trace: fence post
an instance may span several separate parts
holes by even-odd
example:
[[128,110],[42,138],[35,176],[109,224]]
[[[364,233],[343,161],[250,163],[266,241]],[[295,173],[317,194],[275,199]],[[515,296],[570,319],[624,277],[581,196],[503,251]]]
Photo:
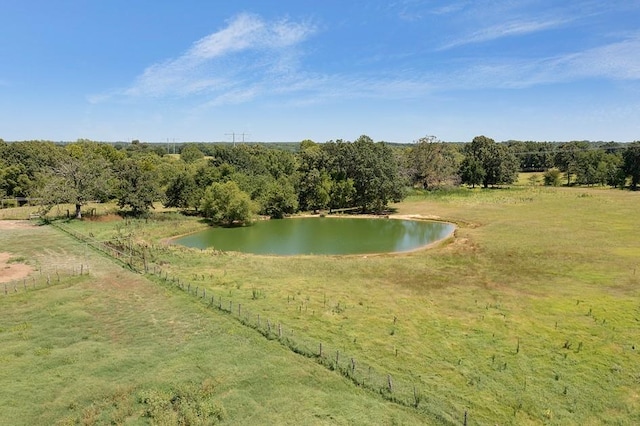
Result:
[[257,325],[259,329],[261,327],[260,314],[257,314]]
[[464,415],[464,421],[463,425],[466,426],[467,426],[467,417],[468,415],[467,410],[465,410]]
[[4,294],[6,295],[8,294],[7,285],[5,282],[4,287]]
[[280,322],[278,325],[278,332],[279,338],[282,338],[282,326]]
[[230,299],[229,304],[229,313],[232,313],[232,302]]
[[238,307],[238,317],[241,317],[241,305],[239,302]]
[[392,378],[390,374],[388,374],[387,379],[388,385],[388,389],[391,394],[393,391],[393,385]]
[[319,347],[319,357],[322,358],[323,354],[323,349],[322,342],[320,342]]
[[356,364],[354,358],[351,358],[351,371],[353,375],[355,372]]
[[336,370],[340,369],[339,368],[339,350],[337,350],[336,353]]

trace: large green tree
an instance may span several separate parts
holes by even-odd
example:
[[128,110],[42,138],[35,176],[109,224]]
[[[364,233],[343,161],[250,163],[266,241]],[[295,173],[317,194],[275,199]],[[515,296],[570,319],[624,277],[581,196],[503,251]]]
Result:
[[70,203],[75,205],[75,218],[81,218],[81,206],[90,201],[108,199],[112,190],[111,182],[112,170],[108,161],[101,156],[90,150],[80,150],[69,152],[61,158],[58,164],[45,174],[43,187],[40,192],[41,203],[47,210],[57,204]]
[[505,144],[498,144],[492,139],[485,136],[476,136],[470,144],[465,145],[463,151],[465,158],[461,166],[461,175],[463,183],[475,185],[479,177],[481,177],[481,183],[486,189],[489,185],[506,184],[514,183],[517,178],[519,163],[513,154]]
[[625,175],[631,178],[631,189],[637,190],[638,186],[640,183],[640,141],[637,141],[630,144],[623,152],[623,162],[622,169]]
[[175,207],[185,209],[192,207],[198,208],[197,207],[199,203],[198,189],[193,175],[186,169],[182,170],[170,180],[169,184],[165,192],[165,207]]
[[584,152],[589,149],[589,143],[585,141],[571,141],[560,146],[555,157],[555,164],[560,171],[564,172],[567,180],[567,185],[570,185],[574,176],[578,173],[580,166],[580,159]]
[[251,221],[255,213],[255,206],[248,194],[242,191],[235,182],[230,181],[223,183],[215,182],[206,189],[201,204],[203,215],[215,222],[227,225],[231,225],[235,223],[245,223]]
[[143,157],[136,157],[127,159],[121,163],[117,173],[118,183],[116,193],[119,208],[129,208],[133,216],[139,216],[147,212],[153,205],[154,201],[161,199],[162,195],[159,186],[158,174],[152,161]]
[[297,194],[293,185],[288,178],[283,176],[270,182],[261,198],[261,213],[277,219],[283,218],[287,214],[291,214],[297,211],[298,205]]
[[400,201],[403,196],[403,183],[399,178],[397,161],[392,149],[386,144],[381,142],[375,143],[370,137],[363,135],[352,143],[350,163],[348,167],[348,177],[353,179],[355,192],[354,199],[357,206],[362,207],[362,212],[372,210],[379,213],[387,206],[390,201]]
[[428,136],[418,140],[406,153],[412,181],[416,184],[426,189],[436,188],[446,184],[456,184],[458,181],[458,171],[459,167],[458,154],[453,146],[444,143],[440,141],[434,136]]

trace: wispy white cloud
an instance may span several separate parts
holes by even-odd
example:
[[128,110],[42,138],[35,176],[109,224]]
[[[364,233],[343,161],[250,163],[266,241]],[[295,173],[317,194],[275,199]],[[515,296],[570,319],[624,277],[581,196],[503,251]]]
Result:
[[640,80],[640,47],[640,33],[615,42],[585,50],[552,57],[523,59],[489,60],[485,59],[480,63],[469,63],[459,71],[440,76],[434,75],[430,76],[435,85],[442,89],[523,88],[544,84],[563,83],[593,78],[623,81],[636,81]]
[[515,36],[528,34],[559,27],[564,25],[571,21],[571,19],[556,19],[552,20],[516,20],[493,25],[463,36],[441,46],[436,50],[447,50],[456,47],[469,44],[485,42],[498,39],[505,37]]
[[226,27],[197,41],[181,56],[151,65],[144,70],[128,88],[107,93],[90,96],[89,101],[98,102],[118,96],[137,97],[186,96],[207,94],[220,102],[234,94],[243,93],[240,98],[245,99],[253,91],[240,90],[240,86],[255,85],[255,79],[259,80],[263,76],[289,72],[296,64],[298,53],[296,47],[316,31],[314,25],[304,22],[292,22],[286,19],[268,23],[257,15],[241,14],[227,22]]

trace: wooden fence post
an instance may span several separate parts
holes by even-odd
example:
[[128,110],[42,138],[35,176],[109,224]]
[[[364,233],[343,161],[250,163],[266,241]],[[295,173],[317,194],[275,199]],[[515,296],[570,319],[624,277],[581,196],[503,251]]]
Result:
[[282,326],[280,322],[278,325],[278,332],[279,338],[282,338]]
[[239,302],[238,307],[238,317],[241,317],[241,305]]
[[339,364],[339,352],[337,349],[336,354],[336,370],[338,370]]
[[389,373],[387,377],[388,389],[391,394],[393,391],[393,385],[392,378],[390,374]]
[[322,358],[323,354],[323,349],[322,342],[320,342],[319,347],[319,357]]

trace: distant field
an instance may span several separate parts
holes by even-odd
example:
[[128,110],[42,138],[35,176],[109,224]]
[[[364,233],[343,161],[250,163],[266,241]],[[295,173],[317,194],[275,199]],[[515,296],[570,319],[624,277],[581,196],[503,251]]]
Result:
[[[233,385],[236,393],[259,392],[260,385],[273,381],[271,389],[298,400],[299,411],[307,412],[319,402],[295,397],[295,392],[323,392],[324,386],[341,389],[329,393],[337,398],[322,405],[337,418],[306,417],[306,423],[369,423],[381,413],[399,423],[432,423],[434,418],[459,423],[466,409],[470,424],[640,424],[640,357],[638,325],[640,318],[640,247],[637,220],[640,194],[626,191],[582,188],[551,188],[527,185],[526,176],[522,185],[510,189],[468,190],[414,196],[395,206],[398,213],[442,218],[458,224],[455,239],[431,250],[399,255],[333,257],[325,256],[273,257],[191,250],[163,245],[164,238],[206,227],[195,219],[167,213],[150,220],[72,221],[68,226],[102,240],[117,236],[148,247],[149,260],[171,276],[261,316],[285,325],[300,340],[318,342],[392,377],[399,385],[415,386],[420,398],[419,410],[392,405],[372,392],[363,391],[309,359],[298,356],[190,297],[169,284],[153,284],[141,277],[117,268],[123,293],[93,277],[58,287],[0,299],[2,311],[12,312],[13,326],[38,323],[28,315],[46,316],[52,301],[69,293],[96,304],[95,309],[117,312],[115,330],[129,336],[120,346],[103,349],[110,354],[152,351],[156,361],[168,356],[174,369],[191,358],[203,359],[202,352],[215,351],[222,361],[196,374],[195,384],[201,387],[207,372],[262,371],[264,358],[278,357],[300,374],[313,374],[318,381],[303,386],[298,377],[233,380],[210,398],[224,408],[227,421],[248,419],[240,401],[224,399]],[[167,349],[153,333],[179,334],[168,321],[183,317],[183,328],[216,338],[201,342],[188,355],[175,353],[178,343]],[[147,379],[129,379],[131,395],[175,383],[170,380],[155,384],[161,367],[144,362],[143,367],[126,364],[124,377],[142,367]],[[243,337],[246,347],[241,360],[224,351],[234,347],[226,334],[216,332],[221,323]],[[22,340],[5,325],[0,337],[33,357],[39,341]],[[250,419],[261,423],[288,421],[290,413],[268,406]],[[21,359],[1,341],[0,359]],[[74,242],[48,228],[38,228],[48,238]],[[79,396],[79,407],[102,406],[93,399]],[[33,380],[38,374],[12,372],[8,384],[23,376]],[[88,355],[82,366],[86,371],[101,363]],[[23,296],[38,299],[32,312],[24,306]],[[107,317],[93,320],[97,329],[108,329]],[[106,258],[91,254],[105,269],[114,268]],[[129,401],[132,413],[139,413],[145,404]],[[92,381],[80,375],[73,382],[83,385]],[[154,329],[148,318],[165,318]],[[38,250],[28,247],[21,251],[27,257]],[[5,246],[6,233],[1,233],[0,248]],[[367,412],[367,417],[349,415]]]

